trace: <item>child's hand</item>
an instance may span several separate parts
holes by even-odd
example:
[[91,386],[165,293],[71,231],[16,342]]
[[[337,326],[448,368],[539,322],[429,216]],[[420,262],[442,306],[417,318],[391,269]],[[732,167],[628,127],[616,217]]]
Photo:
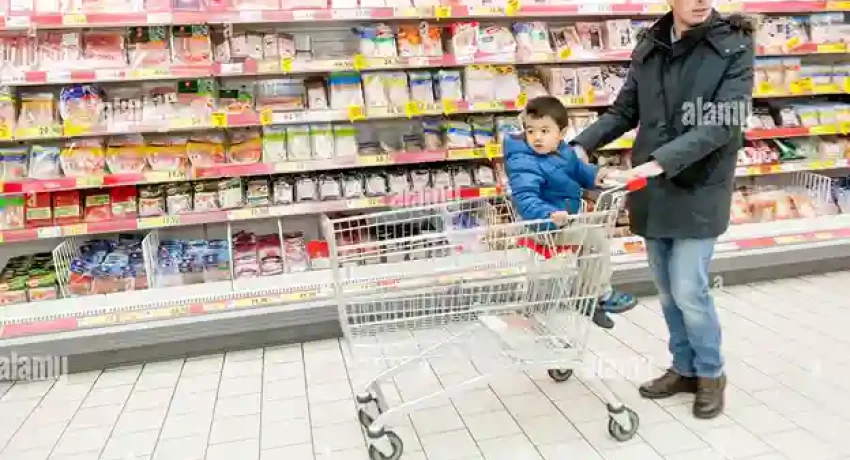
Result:
[[569,222],[570,216],[569,212],[563,211],[557,211],[550,214],[550,218],[556,225],[560,226],[564,226]]
[[602,186],[604,181],[608,177],[612,174],[613,170],[610,168],[601,167],[598,170],[595,180],[595,185],[598,187]]

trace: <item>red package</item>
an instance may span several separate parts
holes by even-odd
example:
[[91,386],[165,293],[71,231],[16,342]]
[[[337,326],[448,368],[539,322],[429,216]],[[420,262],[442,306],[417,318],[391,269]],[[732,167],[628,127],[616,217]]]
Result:
[[49,226],[53,224],[53,211],[51,205],[51,197],[50,193],[33,193],[26,196],[25,209],[25,219],[27,227],[38,227]]
[[109,189],[111,201],[111,213],[114,219],[132,219],[137,218],[138,214],[137,197],[137,190],[135,186],[123,186]]
[[82,219],[82,204],[80,191],[76,190],[67,191],[54,192],[53,197],[53,204],[54,222],[58,225],[63,225],[79,223]]
[[102,222],[112,219],[110,193],[106,190],[97,190],[93,191],[87,192],[84,199],[84,213],[86,222]]

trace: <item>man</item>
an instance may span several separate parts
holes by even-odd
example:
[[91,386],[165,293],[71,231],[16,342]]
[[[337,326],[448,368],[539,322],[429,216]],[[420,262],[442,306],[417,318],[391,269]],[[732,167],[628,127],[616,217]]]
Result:
[[633,53],[627,80],[612,106],[600,119],[573,140],[572,145],[584,154],[607,144],[640,125],[631,157],[635,168],[626,173],[627,177],[650,177],[647,187],[633,194],[628,201],[632,232],[645,238],[648,258],[670,335],[669,348],[672,355],[672,367],[662,376],[641,386],[640,393],[644,398],[666,398],[682,392],[697,393],[692,411],[697,418],[714,418],[723,410],[726,379],[723,369],[720,323],[709,290],[709,265],[716,239],[728,228],[737,152],[743,143],[742,125],[747,117],[728,117],[731,108],[750,107],[754,64],[753,24],[741,16],[722,17],[711,7],[711,0],[669,0],[672,11],[655,23],[640,39]]

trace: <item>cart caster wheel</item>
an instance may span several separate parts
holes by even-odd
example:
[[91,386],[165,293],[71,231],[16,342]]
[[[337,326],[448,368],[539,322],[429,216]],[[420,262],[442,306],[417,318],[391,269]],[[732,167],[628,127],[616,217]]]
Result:
[[573,374],[573,370],[569,369],[565,369],[561,370],[557,369],[548,369],[548,375],[556,382],[563,382],[568,380]]
[[624,442],[632,439],[638,430],[639,422],[639,417],[637,413],[628,408],[624,408],[624,409],[628,416],[631,426],[629,430],[625,430],[613,416],[609,416],[608,430],[610,435],[617,441]]
[[371,393],[361,393],[357,395],[356,396],[356,400],[358,404],[364,405],[377,400],[376,399]]
[[385,431],[386,440],[387,440],[392,450],[392,452],[388,455],[380,451],[374,444],[369,446],[369,454],[370,460],[397,460],[401,458],[403,451],[403,443],[399,436],[391,431]]
[[358,417],[359,421],[363,427],[363,428],[367,428],[373,423],[374,419],[365,409],[366,408],[362,408],[358,410]]

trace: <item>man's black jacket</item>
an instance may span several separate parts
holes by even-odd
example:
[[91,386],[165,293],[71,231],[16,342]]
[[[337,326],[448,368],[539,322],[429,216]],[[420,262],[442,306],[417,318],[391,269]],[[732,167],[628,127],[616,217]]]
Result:
[[723,18],[715,11],[705,23],[688,31],[671,44],[672,13],[664,16],[643,34],[634,51],[627,80],[612,106],[599,120],[572,141],[591,153],[639,125],[632,156],[634,167],[655,159],[666,171],[662,176],[650,180],[646,188],[634,194],[628,199],[632,232],[650,238],[706,238],[719,236],[728,228],[737,152],[743,143],[743,132],[751,102],[753,87],[754,44],[753,37],[754,25],[749,19],[738,15]]

